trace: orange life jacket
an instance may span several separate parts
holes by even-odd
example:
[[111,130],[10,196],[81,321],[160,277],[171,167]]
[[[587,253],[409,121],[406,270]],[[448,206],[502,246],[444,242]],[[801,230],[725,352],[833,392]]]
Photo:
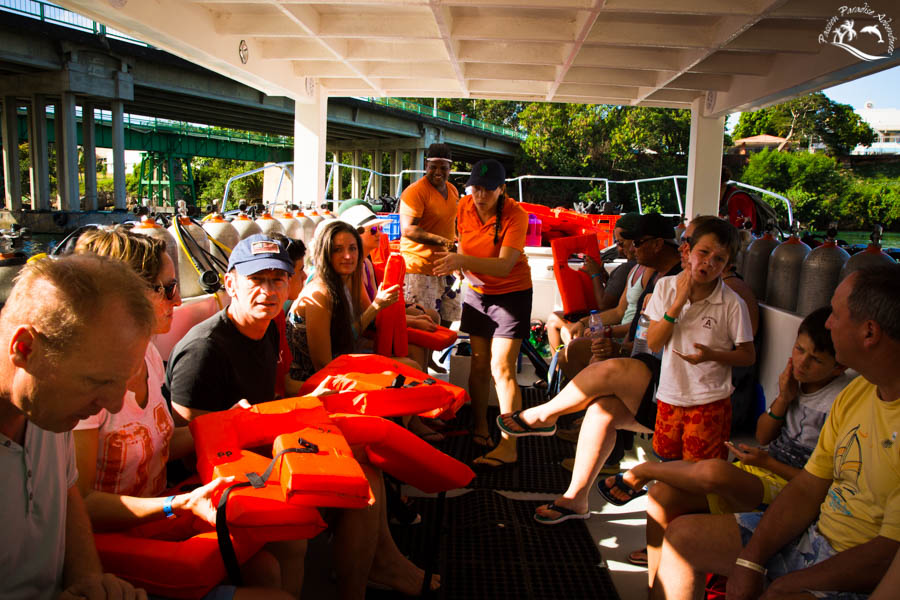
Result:
[[391,254],[386,263],[382,286],[386,288],[396,285],[400,285],[399,300],[393,304],[382,309],[375,316],[376,333],[375,351],[382,356],[397,356],[404,357],[408,355],[408,344],[403,286],[406,270],[405,262],[401,254]]
[[[154,595],[180,599],[202,598],[226,578],[226,570],[219,550],[217,534],[208,523],[189,517],[181,517],[174,519],[162,519],[124,532],[95,534],[95,543],[105,572],[109,572]],[[231,539],[239,564],[243,564],[261,549],[263,542],[239,535],[233,535]]]
[[572,269],[568,263],[570,257],[575,253],[586,254],[602,265],[597,236],[591,234],[571,237],[565,237],[552,240],[551,245],[553,256],[554,275],[558,286],[562,301],[564,313],[567,319],[575,320],[598,308],[590,275],[582,271]]
[[[469,400],[467,392],[463,388],[432,378],[427,374],[390,358],[378,355],[360,354],[339,355],[307,380],[300,389],[299,394],[309,394],[331,376],[326,385],[329,389],[344,390],[361,388],[344,383],[347,378],[362,381],[358,374],[382,376],[376,379],[368,379],[369,383],[376,383],[388,392],[380,402],[382,407],[387,406],[391,412],[375,413],[384,415],[415,414],[431,418],[452,418],[458,409]],[[450,402],[440,402],[427,411],[412,412],[420,406],[406,407],[403,403],[407,397],[416,395],[391,388],[398,374],[403,376],[405,381],[399,386],[420,390],[425,393],[426,388],[437,388],[445,390],[450,394]],[[345,412],[361,412],[355,410]]]

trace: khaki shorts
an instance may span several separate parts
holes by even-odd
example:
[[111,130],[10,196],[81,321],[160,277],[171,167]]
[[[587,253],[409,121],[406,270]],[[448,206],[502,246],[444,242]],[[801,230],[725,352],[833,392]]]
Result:
[[438,276],[423,274],[407,273],[404,280],[405,300],[407,304],[414,303],[435,310],[439,314],[442,321],[450,322],[459,320],[461,313],[461,300],[462,292],[460,283],[453,275],[443,276]]

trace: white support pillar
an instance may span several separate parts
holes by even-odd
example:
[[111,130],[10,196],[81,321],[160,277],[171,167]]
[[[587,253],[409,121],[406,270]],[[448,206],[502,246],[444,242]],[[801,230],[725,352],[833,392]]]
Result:
[[32,205],[32,210],[50,210],[48,143],[46,111],[46,101],[43,95],[33,95],[29,112],[29,147],[31,162],[30,174]]
[[[380,175],[372,175],[371,193],[373,198],[377,200],[382,195],[381,185],[382,181]],[[383,154],[380,148],[372,151],[372,170],[380,174],[382,167],[382,160]]]
[[[324,165],[326,152],[325,148],[327,121],[327,97],[322,94],[320,85],[315,85],[313,103],[307,104],[295,102],[294,139],[294,168],[293,203],[302,206],[314,205],[319,206],[324,202],[326,177]],[[337,177],[339,173],[336,169],[333,176]],[[335,179],[335,184],[339,187],[339,180]]]
[[1,130],[3,150],[3,165],[5,200],[5,206],[8,210],[21,211],[21,186],[19,165],[17,99],[13,96],[7,96],[2,98],[2,125]]
[[342,184],[342,175],[341,170],[342,156],[343,152],[341,150],[337,150],[333,153],[334,161],[332,180],[332,197],[336,202],[341,200],[343,191]]
[[80,210],[78,152],[75,107],[75,94],[64,92],[61,99],[59,115],[62,132],[61,144],[57,144],[57,164],[62,166],[60,170],[62,177],[57,181],[60,192],[61,205],[59,210]]
[[115,209],[125,209],[127,205],[126,194],[126,176],[124,130],[124,103],[120,100],[113,100],[111,104],[112,120],[112,147]]
[[698,215],[717,215],[720,192],[720,183],[723,149],[725,116],[709,118],[702,115],[704,100],[701,98],[694,101],[691,110],[691,123],[688,168],[687,200],[685,207],[685,216],[690,219]]
[[98,210],[98,205],[96,161],[96,145],[94,121],[94,106],[86,101],[82,106],[82,144],[84,159],[85,201],[87,210]]
[[[361,179],[360,177],[361,171],[355,168],[351,170],[351,197],[354,199],[360,199],[362,194],[361,187]],[[352,152],[352,157],[351,164],[355,167],[359,167],[361,163],[361,153],[359,149],[354,149]]]
[[[403,151],[399,149],[394,151],[392,163],[394,173],[399,175],[403,169]],[[402,177],[398,177],[394,182],[393,188],[390,193],[399,197],[404,186],[403,185]]]
[[[415,149],[414,153],[410,155],[413,159],[411,162],[411,170],[424,170],[426,153],[427,148],[423,147]],[[412,176],[412,181],[416,181],[425,175],[422,173],[414,173]]]

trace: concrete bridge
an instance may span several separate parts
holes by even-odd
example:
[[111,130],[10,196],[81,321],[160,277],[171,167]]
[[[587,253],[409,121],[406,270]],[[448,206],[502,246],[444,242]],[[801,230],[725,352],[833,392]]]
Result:
[[[115,208],[125,208],[124,149],[150,150],[179,148],[185,154],[240,157],[240,140],[213,140],[191,132],[155,131],[148,135],[128,126],[126,115],[133,114],[281,136],[294,135],[294,101],[284,97],[273,97],[154,48],[94,32],[97,24],[53,6],[59,25],[11,12],[0,12],[0,84],[6,208],[15,212],[22,209],[16,145],[8,142],[22,134],[32,148],[31,193],[33,210],[76,210],[80,207],[77,148],[83,146],[86,206],[97,208],[94,147],[113,147],[114,155]],[[435,140],[450,144],[458,161],[469,162],[491,156],[510,163],[520,141],[512,131],[486,127],[461,117],[459,123],[425,111],[413,112],[388,100],[373,101],[363,98],[330,98],[327,107],[326,149],[338,163],[360,164],[363,155],[370,154],[372,167],[379,171],[384,157],[389,155],[392,172],[399,172],[405,161],[409,169],[423,168],[425,148]],[[57,143],[58,195],[51,200],[47,157],[49,142]],[[109,111],[109,120],[95,119],[95,109]],[[48,105],[55,106],[49,130],[46,109]],[[374,196],[385,191],[377,181]],[[253,153],[248,160],[260,160],[259,154]]]

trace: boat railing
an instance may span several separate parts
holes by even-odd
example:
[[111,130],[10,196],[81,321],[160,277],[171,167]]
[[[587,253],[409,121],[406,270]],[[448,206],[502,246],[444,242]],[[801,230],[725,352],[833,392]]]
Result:
[[[524,183],[530,180],[569,181],[577,181],[604,185],[605,197],[610,198],[611,186],[633,186],[638,212],[643,214],[644,208],[641,192],[640,184],[671,181],[677,208],[677,213],[660,213],[667,216],[684,217],[684,207],[680,184],[687,181],[687,175],[674,175],[626,180],[614,180],[602,177],[556,176],[548,175],[522,175],[517,177],[507,179],[507,184],[517,186],[519,200],[523,198]],[[326,200],[330,189],[333,208],[337,208],[337,204],[340,200],[337,191],[340,184],[335,181],[335,172],[342,168],[359,171],[368,176],[362,198],[373,198],[372,191],[375,177],[382,177],[397,183],[387,188],[395,190],[395,196],[400,197],[406,175],[423,175],[425,170],[405,169],[397,173],[384,173],[365,167],[328,160],[325,164],[328,171],[325,189]],[[286,173],[291,179],[293,162],[288,162],[273,163],[231,177],[226,183],[221,209],[225,211],[231,185],[235,180],[273,168],[282,169],[275,193],[275,199],[279,197]],[[792,206],[788,198],[771,191],[738,181],[731,180],[727,182],[776,199],[785,204],[789,224],[793,222]],[[464,176],[469,175],[469,171],[451,171],[450,175]],[[291,203],[275,201],[274,206]]]

